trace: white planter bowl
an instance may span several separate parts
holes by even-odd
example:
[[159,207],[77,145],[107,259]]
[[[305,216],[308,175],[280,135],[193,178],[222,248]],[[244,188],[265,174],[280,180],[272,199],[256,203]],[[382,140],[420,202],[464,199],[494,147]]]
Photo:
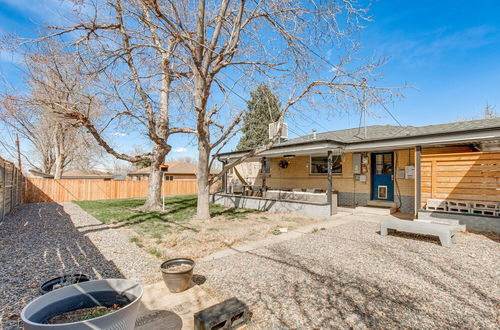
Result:
[[[57,289],[37,298],[24,307],[21,313],[21,318],[24,324],[24,329],[28,330],[35,329],[66,329],[70,330],[91,329],[103,329],[116,330],[134,329],[141,298],[143,294],[143,288],[138,282],[125,279],[106,279],[84,282]],[[112,305],[116,302],[117,294],[127,297],[130,302],[125,306],[111,313],[93,319],[77,322],[58,324],[44,324],[47,320],[59,314],[77,309],[96,306],[95,300],[106,305]]]

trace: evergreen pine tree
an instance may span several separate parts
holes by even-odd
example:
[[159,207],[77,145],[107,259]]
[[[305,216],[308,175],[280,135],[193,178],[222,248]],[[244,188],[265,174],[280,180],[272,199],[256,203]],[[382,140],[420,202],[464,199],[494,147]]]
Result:
[[247,111],[243,118],[243,124],[242,131],[244,135],[241,138],[237,146],[237,150],[241,150],[252,149],[262,145],[269,141],[268,132],[268,125],[273,122],[277,121],[279,117],[281,104],[278,99],[273,93],[268,86],[264,84],[260,84],[256,89],[250,93],[251,98],[247,103]]

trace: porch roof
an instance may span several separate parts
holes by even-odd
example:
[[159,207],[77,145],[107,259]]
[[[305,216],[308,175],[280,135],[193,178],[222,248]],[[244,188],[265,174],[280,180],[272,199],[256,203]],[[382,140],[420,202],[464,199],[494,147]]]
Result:
[[[276,145],[269,150],[259,154],[257,157],[283,156],[287,154],[300,155],[319,153],[325,154],[329,150],[335,153],[380,150],[386,150],[419,146],[432,146],[446,144],[471,143],[485,141],[500,141],[500,118],[466,121],[417,127],[411,126],[399,127],[401,126],[379,125],[367,126],[367,138],[363,138],[363,130],[358,128],[334,131],[317,134],[315,138],[311,135],[299,137]],[[251,150],[234,151],[215,155],[221,159],[238,158]]]

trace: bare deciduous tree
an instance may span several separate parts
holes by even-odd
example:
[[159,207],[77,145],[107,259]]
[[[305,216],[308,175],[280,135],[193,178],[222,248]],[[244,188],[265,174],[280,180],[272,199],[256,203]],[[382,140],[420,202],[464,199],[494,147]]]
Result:
[[28,164],[45,173],[53,173],[55,179],[60,179],[64,169],[70,166],[79,167],[83,164],[90,164],[92,160],[99,152],[90,136],[80,129],[60,116],[61,108],[87,106],[89,116],[95,118],[98,114],[98,104],[84,104],[87,100],[82,97],[87,89],[87,76],[78,71],[68,54],[61,53],[56,43],[44,43],[32,52],[25,54],[24,60],[25,76],[25,91],[15,90],[10,90],[2,95],[1,110],[0,114],[2,121],[8,130],[18,132],[23,139],[31,144],[32,149],[37,155],[23,153]]
[[[193,101],[198,141],[198,194],[197,217],[203,219],[209,218],[209,186],[225,173],[209,179],[210,154],[225,144],[239,126],[243,112],[230,110],[224,103],[238,96],[239,86],[249,82],[263,81],[278,87],[280,94],[286,94],[287,101],[283,105],[278,121],[282,124],[285,114],[291,109],[297,109],[304,100],[309,100],[309,106],[319,99],[338,107],[358,102],[363,94],[368,94],[374,99],[381,100],[381,93],[389,90],[376,88],[362,78],[373,78],[372,74],[377,66],[372,63],[354,63],[352,56],[357,47],[353,35],[361,29],[362,22],[369,20],[364,9],[353,0],[332,1],[272,0],[226,0],[211,2],[205,0],[191,1],[172,1],[142,0],[151,16],[156,16],[157,27],[178,40],[178,52],[190,74],[185,83],[190,89]],[[276,140],[277,136],[269,142],[250,152],[235,162],[231,166],[272,147]],[[335,53],[338,60],[334,66],[320,54],[326,49]],[[222,102],[217,105],[217,99]]]
[[[107,89],[113,104],[121,103],[120,110],[115,109],[113,119],[120,118],[145,128],[145,135],[154,143],[151,154],[132,157],[115,151],[105,140],[93,123],[79,113],[72,113],[73,117],[86,127],[109,153],[120,159],[136,162],[146,158],[151,159],[150,187],[147,208],[159,207],[159,166],[171,148],[166,141],[170,135],[177,132],[194,133],[198,136],[198,198],[197,217],[203,219],[209,218],[209,185],[225,173],[209,179],[210,157],[213,152],[222,148],[238,129],[243,112],[234,107],[234,102],[246,85],[264,81],[275,88],[284,101],[278,121],[282,123],[285,115],[291,111],[315,111],[319,107],[346,108],[360,101],[363,96],[381,103],[392,90],[375,87],[377,63],[358,61],[356,35],[362,28],[362,23],[368,21],[367,12],[354,0],[316,1],[288,0],[223,0],[219,1],[193,0],[170,1],[150,0],[114,0],[93,2],[83,1],[85,7],[95,6],[92,16],[82,17],[76,24],[66,27],[56,27],[50,37],[68,34],[74,34],[73,42],[95,70],[106,77]],[[233,166],[272,147],[276,140],[277,136],[269,142],[250,152],[229,166]],[[336,58],[333,65],[327,58]],[[328,50],[333,56],[324,56]]]
[[[82,6],[93,10],[82,11],[77,16],[78,22],[67,27],[52,27],[55,32],[40,39],[43,40],[68,34],[73,39],[71,43],[80,59],[90,74],[96,74],[100,80],[95,86],[103,101],[103,105],[106,109],[106,120],[96,122],[80,109],[65,109],[65,117],[74,121],[85,128],[108,153],[119,159],[134,163],[147,162],[151,164],[148,193],[143,210],[156,210],[162,207],[161,196],[162,174],[160,168],[171,148],[168,142],[169,136],[175,133],[194,133],[194,129],[172,125],[172,109],[183,101],[182,84],[178,82],[179,78],[189,75],[182,69],[182,64],[176,55],[176,49],[180,41],[178,37],[168,33],[158,25],[156,16],[152,16],[146,1],[123,0],[110,1],[81,1]],[[152,142],[152,151],[139,155],[129,155],[118,151],[106,137],[105,129],[111,126],[119,126],[131,130],[139,131]],[[90,16],[84,12],[92,12]]]

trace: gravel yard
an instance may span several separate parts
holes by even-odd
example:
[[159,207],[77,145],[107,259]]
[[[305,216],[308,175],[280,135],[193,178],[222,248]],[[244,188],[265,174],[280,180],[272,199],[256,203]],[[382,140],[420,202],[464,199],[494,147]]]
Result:
[[385,237],[378,235],[378,224],[357,221],[264,248],[234,255],[208,262],[199,265],[197,271],[207,277],[206,287],[222,293],[224,297],[236,296],[250,304],[253,314],[251,328],[260,329],[293,328],[297,329],[312,328],[440,328],[498,328],[500,300],[500,247],[499,242],[478,234],[460,233],[458,243],[449,248],[443,248],[433,239],[422,239],[416,236],[395,234]]
[[[250,329],[321,328],[497,328],[499,323],[500,293],[500,247],[498,237],[467,233],[460,233],[456,244],[449,248],[440,247],[437,239],[406,234],[393,234],[382,238],[378,233],[377,216],[360,216],[346,215],[337,219],[350,222],[325,230],[315,230],[303,236],[262,248],[217,259],[198,263],[196,273],[207,278],[202,287],[212,295],[220,299],[236,296],[249,304],[253,314]],[[22,205],[0,225],[0,327],[7,329],[17,328],[20,309],[38,294],[38,287],[44,280],[66,273],[84,272],[93,278],[124,277],[151,283],[161,280],[158,268],[160,261],[139,247],[120,231],[103,224],[72,203],[42,203]],[[232,226],[242,226],[236,218]],[[264,221],[264,216],[259,214],[259,220]],[[371,220],[375,222],[364,222],[359,219]]]
[[65,273],[84,273],[95,279],[102,278],[126,278],[137,279],[145,283],[151,283],[160,280],[160,273],[155,271],[159,265],[159,261],[129,241],[127,237],[96,220],[72,203],[41,203],[22,205],[0,225],[0,327],[8,329],[18,327],[18,315],[23,306],[38,295],[38,286],[44,281]]

